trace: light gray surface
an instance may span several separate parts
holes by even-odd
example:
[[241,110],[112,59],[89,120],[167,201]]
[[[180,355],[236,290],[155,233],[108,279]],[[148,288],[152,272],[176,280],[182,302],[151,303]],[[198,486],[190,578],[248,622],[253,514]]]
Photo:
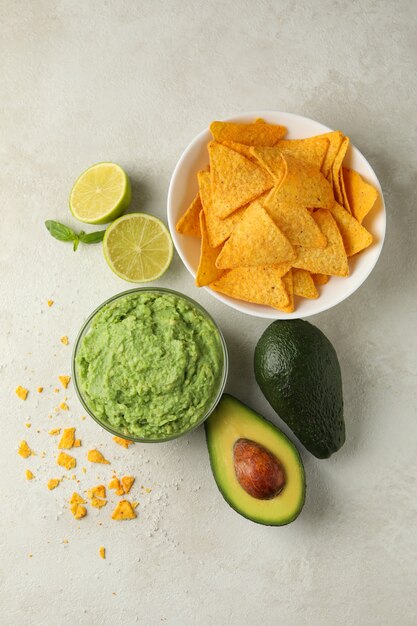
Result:
[[[408,625],[417,623],[416,527],[417,433],[416,406],[416,127],[416,10],[411,1],[387,2],[192,2],[8,2],[0,0],[1,167],[0,267],[2,290],[0,317],[1,338],[0,395],[2,407],[0,584],[2,625],[134,624],[217,625],[229,624]],[[54,394],[58,374],[69,373],[71,346],[60,345],[59,337],[67,333],[72,344],[82,321],[99,302],[128,286],[108,271],[99,247],[85,246],[74,255],[69,246],[50,239],[42,222],[51,217],[76,225],[67,212],[67,197],[73,180],[89,164],[109,158],[125,166],[133,181],[133,208],[164,216],[169,177],[184,146],[212,120],[237,112],[268,108],[301,113],[347,133],[373,165],[384,189],[388,215],[388,235],[382,257],[367,283],[352,297],[333,310],[312,319],[335,344],[343,370],[348,438],[344,448],[329,461],[318,461],[303,450],[308,488],[304,512],[294,524],[280,529],[254,525],[234,513],[218,494],[209,467],[203,430],[171,444],[120,449],[92,421],[84,421],[73,388],[68,389],[69,414],[52,412],[63,394]],[[109,477],[111,469],[134,472],[138,483],[154,488],[150,495],[140,496],[139,517],[135,522],[118,523],[110,520],[111,504],[76,523],[64,504],[76,484],[65,480],[53,493],[46,490],[46,480],[60,473],[54,463],[56,440],[46,432],[57,425],[75,425],[84,445],[76,452],[81,490]],[[231,311],[195,287],[177,257],[160,285],[176,288],[198,299],[220,322],[232,357],[228,390],[273,419],[275,415],[255,386],[252,367],[253,348],[268,322]],[[97,444],[112,461],[112,466],[82,472],[86,451]],[[17,443],[25,437],[38,455],[26,461],[16,455]],[[13,393],[19,383],[31,389],[24,404]],[[31,467],[37,477],[31,483],[24,480],[24,468]],[[105,562],[97,557],[100,544],[108,548]],[[49,297],[56,301],[51,310],[45,305]],[[46,387],[42,396],[35,393],[38,385]]]

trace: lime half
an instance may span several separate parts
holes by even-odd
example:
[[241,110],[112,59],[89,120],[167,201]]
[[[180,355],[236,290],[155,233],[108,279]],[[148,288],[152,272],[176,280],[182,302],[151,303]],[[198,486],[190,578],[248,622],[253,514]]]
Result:
[[107,228],[103,242],[103,249],[106,260],[112,270],[120,277],[128,281],[137,283],[155,280],[164,274],[171,262],[173,254],[173,244],[168,229],[162,221],[152,215],[141,213],[131,213],[123,216],[116,220]]
[[118,164],[108,162],[95,164],[81,174],[72,188],[70,196],[70,209],[75,218],[83,222],[91,224],[101,224],[110,222],[116,218],[129,206],[131,199],[131,189],[130,182],[125,172]]

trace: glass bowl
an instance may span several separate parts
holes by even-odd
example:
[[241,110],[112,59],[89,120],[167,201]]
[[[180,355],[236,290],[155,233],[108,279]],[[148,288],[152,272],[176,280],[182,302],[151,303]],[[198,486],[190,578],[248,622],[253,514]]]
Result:
[[[82,326],[76,339],[72,355],[72,377],[77,395],[85,411],[103,428],[112,434],[134,442],[151,443],[156,443],[170,441],[186,434],[198,427],[206,420],[215,408],[221,397],[225,387],[228,371],[228,358],[227,347],[222,332],[214,320],[204,308],[192,299],[176,291],[164,288],[154,288],[144,287],[131,289],[120,293],[110,298],[104,302],[91,313]],[[184,300],[195,308],[206,318],[212,322],[217,332],[221,347],[223,360],[222,369],[217,392],[210,405],[199,418],[196,422],[192,424],[189,428],[180,432],[167,435],[161,438],[144,438],[133,435],[126,430],[119,430],[97,416],[90,407],[86,398],[79,380],[77,369],[76,359],[83,340],[89,331],[92,323],[95,317],[105,306],[131,294],[139,293],[142,292],[160,294],[169,294]]]

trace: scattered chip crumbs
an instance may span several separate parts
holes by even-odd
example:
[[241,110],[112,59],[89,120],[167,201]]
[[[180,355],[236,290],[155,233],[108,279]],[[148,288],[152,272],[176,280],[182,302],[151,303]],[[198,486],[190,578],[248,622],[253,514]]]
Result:
[[150,488],[144,488],[145,493],[151,493],[152,491],[152,489]]
[[85,420],[86,418],[86,417],[84,414],[82,417],[81,415],[81,420]]
[[60,479],[56,478],[53,478],[48,481],[47,486],[48,490],[52,490],[56,488],[60,483]]
[[128,494],[132,486],[135,481],[135,477],[131,476],[123,476],[120,481],[124,491],[124,493]]
[[69,341],[68,336],[65,335],[60,338],[60,342],[65,345],[68,345],[69,343]]
[[116,443],[126,448],[127,448],[135,442],[128,440],[117,436],[114,436],[113,439]]
[[69,428],[65,428],[63,432],[62,436],[59,442],[58,447],[60,449],[70,449],[74,446],[75,438],[75,429],[76,428],[73,427]]
[[73,457],[64,452],[60,452],[57,458],[57,464],[69,470],[75,468],[76,466],[76,459]]
[[107,500],[103,500],[95,497],[90,500],[91,507],[92,506],[96,508],[101,508],[107,505]]
[[59,388],[54,388],[53,392],[54,390],[54,393],[59,393],[60,389],[59,391]]
[[40,393],[42,393],[44,389],[44,388],[40,386],[40,387],[37,388],[37,392]]
[[70,508],[71,511],[73,515],[76,519],[80,519],[86,516],[87,515],[87,511],[86,507],[81,504],[73,504]]
[[132,508],[135,509],[136,509],[139,504],[139,502],[137,501],[133,501],[132,504]]
[[27,458],[33,454],[33,452],[25,440],[22,440],[19,445],[18,452],[19,455],[24,458]]
[[55,428],[48,431],[49,436],[50,435],[59,435],[61,431],[61,428]]
[[59,375],[58,378],[62,385],[65,389],[69,387],[68,386],[71,380],[71,377],[69,376],[63,375]]
[[87,468],[86,467],[82,467],[82,472],[85,474],[87,470]]
[[16,389],[15,392],[18,397],[23,400],[27,400],[26,399],[28,395],[28,389],[25,388],[19,385]]
[[93,463],[110,464],[111,463],[107,460],[105,458],[102,454],[102,453],[95,449],[88,451],[87,457],[88,461],[92,462]]
[[106,490],[105,485],[98,485],[94,487],[93,487],[87,491],[87,497],[90,498],[98,497],[99,498],[106,498]]
[[69,543],[68,539],[63,539],[61,543],[64,544],[69,544]]
[[31,428],[31,424],[32,425],[30,422],[26,422],[28,423],[25,423],[26,428]]
[[80,447],[81,445],[81,440],[79,439],[75,439],[73,446],[74,447]]
[[125,500],[121,500],[117,505],[114,510],[112,514],[112,519],[117,520],[124,520],[133,519],[137,517],[134,509],[129,501]]
[[72,473],[71,480],[76,480],[76,476],[77,475],[73,474]]
[[28,468],[25,473],[26,480],[32,480],[34,477],[34,475]]
[[69,501],[70,506],[71,505],[78,504],[85,504],[86,502],[77,492],[73,492],[73,493]]
[[53,306],[54,302],[54,301],[50,299],[47,301],[47,305],[49,308]]
[[100,546],[99,550],[99,554],[102,559],[105,559],[106,557],[106,550],[104,546]]
[[66,411],[70,410],[69,409],[69,407],[67,403],[65,402],[61,402],[59,405],[59,409]]

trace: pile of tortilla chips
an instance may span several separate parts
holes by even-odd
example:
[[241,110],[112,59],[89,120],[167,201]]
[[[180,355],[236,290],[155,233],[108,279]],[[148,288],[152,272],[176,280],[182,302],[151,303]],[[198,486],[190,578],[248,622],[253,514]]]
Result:
[[259,119],[249,124],[214,121],[210,127],[213,139],[208,145],[210,164],[209,169],[198,172],[199,192],[177,224],[178,233],[201,237],[201,256],[196,278],[196,286],[209,286],[214,290],[240,300],[267,305],[286,312],[294,311],[294,296],[316,298],[320,295],[317,286],[326,284],[330,275],[349,276],[348,258],[371,245],[373,237],[361,224],[377,199],[377,191],[356,172],[342,166],[349,144],[349,138],[338,131],[304,139],[291,140],[283,139],[287,128],[266,123]]

